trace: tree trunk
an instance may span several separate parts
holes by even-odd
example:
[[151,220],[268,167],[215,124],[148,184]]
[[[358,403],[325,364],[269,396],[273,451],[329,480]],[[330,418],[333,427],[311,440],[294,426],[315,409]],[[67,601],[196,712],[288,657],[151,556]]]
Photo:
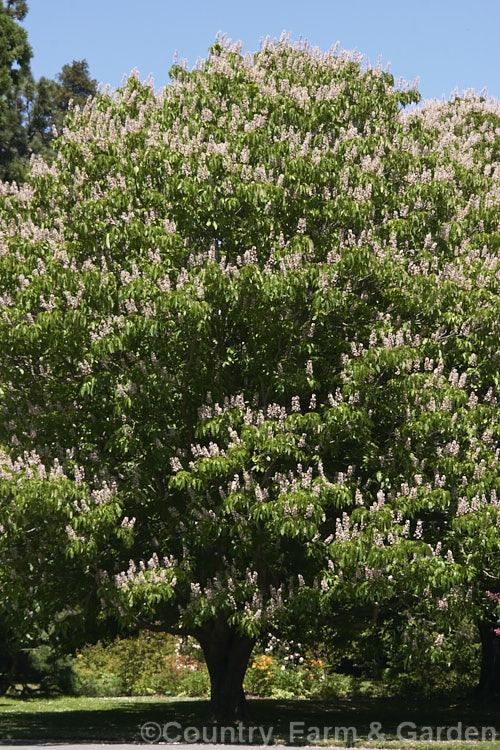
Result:
[[474,690],[471,697],[482,699],[494,698],[497,699],[500,697],[500,636],[493,631],[498,627],[498,624],[487,621],[483,621],[479,623],[479,629],[482,647],[481,660],[481,668],[479,682],[477,686]]
[[210,711],[211,719],[217,722],[232,721],[246,717],[246,702],[243,686],[244,677],[255,641],[250,637],[241,634],[222,617],[207,623],[194,634],[202,648],[210,677],[211,688]]

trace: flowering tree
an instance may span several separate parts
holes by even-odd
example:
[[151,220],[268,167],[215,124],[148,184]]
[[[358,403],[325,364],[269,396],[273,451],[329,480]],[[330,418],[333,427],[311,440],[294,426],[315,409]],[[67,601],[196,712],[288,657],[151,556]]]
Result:
[[101,596],[124,622],[147,623],[195,635],[202,646],[210,674],[214,717],[244,713],[243,678],[255,640],[290,619],[306,628],[311,619],[370,602],[412,607],[422,597],[463,590],[468,570],[447,546],[459,536],[463,505],[474,497],[459,477],[473,477],[479,511],[496,515],[496,390],[498,386],[498,166],[493,165],[499,106],[475,97],[404,111],[420,95],[351,53],[322,52],[281,39],[251,56],[221,39],[193,72],[174,66],[171,85],[157,94],[133,74],[123,90],[102,93],[72,114],[58,143],[59,155],[51,166],[35,158],[26,186],[2,185],[0,270],[2,423],[0,437],[12,455],[35,449],[45,465],[57,459],[70,481],[115,484],[123,506],[121,528],[134,527],[132,559],[116,548],[114,564],[101,561]]
[[20,649],[38,645],[40,638],[50,638],[53,646],[92,637],[103,618],[98,597],[100,567],[107,558],[114,558],[116,547],[126,543],[131,534],[127,521],[123,524],[115,488],[92,488],[80,479],[74,481],[64,476],[63,468],[56,459],[48,471],[40,457],[33,451],[13,461],[6,452],[0,451],[0,628],[5,671],[0,676],[0,688],[7,689],[16,679],[16,662]]

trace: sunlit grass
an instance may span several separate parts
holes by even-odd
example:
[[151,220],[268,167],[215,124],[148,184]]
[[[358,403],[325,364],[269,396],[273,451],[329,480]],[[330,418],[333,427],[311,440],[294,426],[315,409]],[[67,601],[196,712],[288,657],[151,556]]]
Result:
[[[404,721],[414,722],[418,734],[421,727],[454,726],[460,721],[463,727],[499,727],[497,707],[451,706],[443,702],[424,702],[417,704],[402,700],[354,698],[319,701],[249,699],[249,719],[240,727],[235,727],[236,741],[248,741],[249,727],[262,727],[266,734],[271,728],[274,744],[305,744],[308,738],[297,732],[294,737],[290,735],[290,722],[302,722],[306,733],[314,727],[355,727],[357,735],[356,747],[385,748],[412,750],[472,750],[480,746],[486,750],[500,750],[500,741],[449,742],[402,740],[397,738],[397,725]],[[69,697],[19,699],[1,696],[0,703],[1,741],[18,740],[141,741],[141,726],[149,722],[155,722],[162,728],[169,722],[177,722],[181,728],[174,730],[182,735],[187,727],[193,727],[201,732],[205,726],[212,733],[213,727],[208,720],[208,701],[201,699],[183,699],[167,697],[109,698]],[[368,738],[374,722],[380,723],[385,740],[370,741]],[[342,734],[336,743],[333,737],[327,741],[322,740],[315,744],[343,746]],[[262,744],[260,730],[253,735],[254,744]]]

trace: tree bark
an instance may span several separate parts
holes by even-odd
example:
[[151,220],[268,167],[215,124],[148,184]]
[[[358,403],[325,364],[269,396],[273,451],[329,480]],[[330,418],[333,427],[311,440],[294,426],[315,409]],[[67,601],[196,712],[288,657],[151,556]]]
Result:
[[487,621],[483,621],[478,624],[480,634],[482,650],[481,655],[481,668],[479,681],[477,686],[474,690],[471,697],[481,699],[500,698],[500,636],[494,632],[498,624]]
[[234,627],[230,626],[224,618],[221,617],[205,624],[194,633],[202,648],[209,673],[211,686],[210,711],[210,718],[218,723],[237,720],[245,717],[247,712],[246,700],[243,687],[243,681],[255,640],[238,632]]

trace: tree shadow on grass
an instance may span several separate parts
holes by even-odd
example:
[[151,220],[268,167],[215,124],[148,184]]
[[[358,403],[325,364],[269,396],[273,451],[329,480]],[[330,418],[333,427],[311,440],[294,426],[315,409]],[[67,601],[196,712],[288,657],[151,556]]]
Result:
[[[500,711],[497,705],[451,705],[445,701],[414,701],[410,700],[355,697],[325,701],[248,699],[249,716],[236,737],[246,740],[249,727],[262,727],[266,732],[272,728],[272,737],[275,743],[289,743],[292,722],[295,735],[291,738],[299,745],[302,728],[305,737],[312,727],[318,727],[323,734],[323,727],[355,727],[358,738],[367,738],[374,724],[378,724],[387,739],[397,739],[396,728],[403,722],[411,722],[418,727],[456,726],[460,721],[463,727],[497,727],[500,733]],[[176,722],[173,734],[182,734],[187,727],[194,727],[201,731],[212,726],[208,720],[209,704],[206,700],[176,700],[160,698],[156,701],[143,702],[126,699],[120,702],[102,700],[103,709],[93,707],[86,710],[70,709],[54,711],[48,702],[46,711],[40,702],[29,711],[29,701],[23,701],[22,709],[16,711],[12,703],[0,702],[0,745],[11,740],[25,740],[138,742],[143,741],[140,728],[148,722],[154,722],[162,728],[169,722]],[[252,740],[257,744],[262,744],[260,732]]]
[[277,731],[285,740],[289,739],[290,723],[295,722],[303,722],[306,735],[309,727],[344,727],[355,726],[358,737],[367,738],[373,725],[379,724],[381,730],[387,738],[397,739],[397,728],[404,722],[411,722],[418,727],[456,726],[460,721],[463,727],[495,727],[500,737],[500,705],[491,704],[453,704],[446,700],[439,701],[433,700],[423,701],[395,698],[356,698],[351,698],[317,701],[256,701],[254,716],[263,725],[274,725]]
[[101,709],[51,711],[49,707],[45,710],[39,710],[40,703],[31,713],[26,705],[21,712],[4,710],[0,715],[0,742],[11,739],[70,740],[88,741],[93,740],[126,741],[132,742],[140,740],[140,726],[149,721],[156,721],[162,724],[169,721],[175,721],[178,713],[177,704],[181,707],[182,718],[192,721],[198,720],[194,700],[192,710],[188,702],[176,703],[166,702],[142,703],[131,700]]

